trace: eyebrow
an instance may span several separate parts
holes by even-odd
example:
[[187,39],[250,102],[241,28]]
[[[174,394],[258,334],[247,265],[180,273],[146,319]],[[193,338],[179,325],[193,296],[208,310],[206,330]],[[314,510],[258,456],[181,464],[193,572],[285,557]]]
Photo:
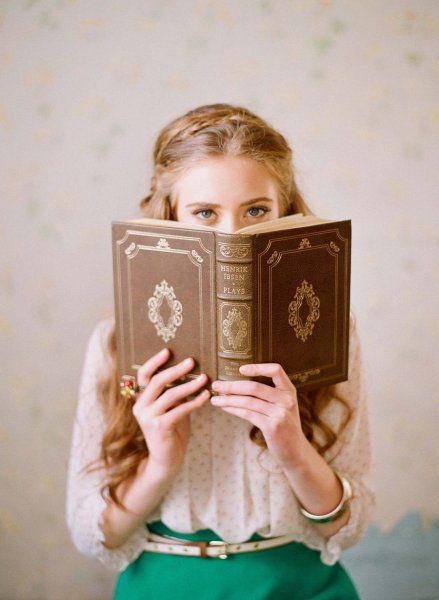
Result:
[[[220,204],[207,202],[196,202],[188,204],[187,203],[186,207],[197,206],[203,206],[211,208],[220,208],[221,206]],[[246,206],[251,204],[257,201],[267,201],[272,203],[274,201],[270,198],[266,197],[259,197],[251,199],[250,199],[243,202],[238,206]]]

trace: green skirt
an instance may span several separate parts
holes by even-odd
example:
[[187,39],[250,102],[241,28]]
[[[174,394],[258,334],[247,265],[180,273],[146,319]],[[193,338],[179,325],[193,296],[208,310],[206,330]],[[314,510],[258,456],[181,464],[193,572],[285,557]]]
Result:
[[[358,592],[347,572],[339,561],[330,567],[320,561],[320,552],[309,548],[302,543],[294,541],[284,545],[259,551],[229,555],[226,560],[212,557],[205,558],[143,551],[118,577],[115,586],[113,600],[192,600],[196,598],[202,600],[297,600],[359,600]],[[187,534],[173,531],[160,521],[146,524],[151,532],[194,540],[207,540],[222,539],[210,528]],[[249,541],[266,539],[255,533]]]

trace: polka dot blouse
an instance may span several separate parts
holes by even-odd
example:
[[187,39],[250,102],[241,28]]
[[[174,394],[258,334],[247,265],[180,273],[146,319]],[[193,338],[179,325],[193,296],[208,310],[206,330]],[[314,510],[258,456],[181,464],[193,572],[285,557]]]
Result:
[[[352,419],[335,444],[324,456],[327,462],[350,480],[353,491],[350,520],[329,539],[325,539],[314,525],[300,513],[298,501],[284,474],[268,450],[260,447],[249,439],[250,422],[213,406],[208,402],[190,414],[191,434],[183,465],[157,508],[126,542],[114,549],[107,549],[102,543],[104,536],[100,528],[101,515],[106,505],[99,492],[103,470],[81,475],[82,467],[98,457],[105,424],[96,396],[96,377],[107,367],[104,356],[105,340],[114,324],[114,316],[100,321],[89,336],[81,377],[68,466],[66,502],[67,523],[73,543],[82,554],[97,559],[110,570],[121,572],[141,554],[148,534],[148,523],[160,519],[170,528],[183,534],[206,528],[212,529],[223,539],[231,543],[245,542],[254,532],[265,537],[294,534],[296,540],[319,552],[322,563],[332,565],[339,559],[341,550],[357,543],[366,531],[375,501],[375,495],[372,483],[372,460],[366,384],[362,366],[360,340],[352,317],[351,322],[349,352],[349,379],[336,385],[340,394],[349,401],[353,409]],[[331,401],[321,416],[336,431],[345,413],[339,401]],[[317,440],[324,442],[316,428]]]

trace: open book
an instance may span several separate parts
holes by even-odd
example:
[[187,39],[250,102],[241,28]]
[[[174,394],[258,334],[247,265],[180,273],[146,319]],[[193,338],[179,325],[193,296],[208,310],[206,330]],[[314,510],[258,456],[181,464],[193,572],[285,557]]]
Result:
[[348,371],[351,250],[351,220],[334,221],[300,213],[244,227],[231,234],[206,225],[195,225],[177,221],[143,218],[111,221],[118,364],[118,374],[135,376],[139,366],[166,345],[171,349],[171,356],[164,369],[190,355],[195,359],[195,368],[185,379],[191,379],[204,371],[210,379],[252,379],[269,384],[268,378],[243,376],[238,369],[243,363],[279,362],[297,388],[307,390],[347,380]]

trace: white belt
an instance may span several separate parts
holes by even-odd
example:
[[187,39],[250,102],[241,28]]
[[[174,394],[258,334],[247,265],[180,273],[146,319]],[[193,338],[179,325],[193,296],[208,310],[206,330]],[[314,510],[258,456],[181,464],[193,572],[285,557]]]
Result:
[[160,552],[168,554],[177,554],[190,556],[227,558],[229,554],[257,551],[266,549],[286,544],[295,540],[295,536],[291,534],[255,541],[236,543],[228,543],[222,540],[202,541],[188,540],[165,535],[159,535],[149,531],[147,540],[144,545],[144,550],[151,552]]

